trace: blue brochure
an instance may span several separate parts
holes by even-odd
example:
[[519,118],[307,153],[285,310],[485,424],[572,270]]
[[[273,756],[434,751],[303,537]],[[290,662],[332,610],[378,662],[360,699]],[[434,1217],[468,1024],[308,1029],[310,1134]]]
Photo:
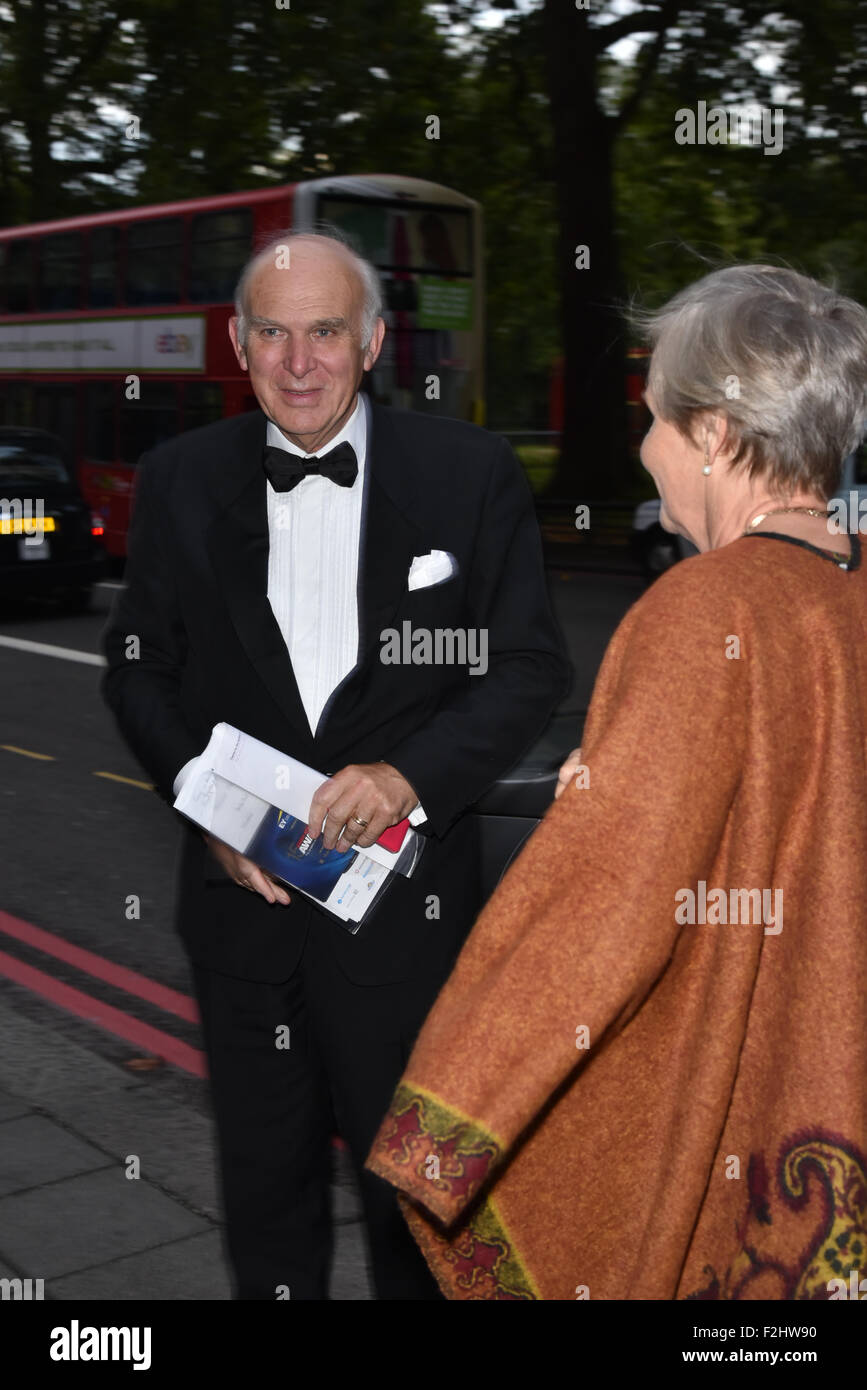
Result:
[[357,852],[353,849],[342,852],[324,847],[321,835],[314,839],[308,833],[306,823],[272,806],[265,816],[246,852],[247,856],[267,872],[301,889],[314,898],[326,902],[342,875],[355,860]]

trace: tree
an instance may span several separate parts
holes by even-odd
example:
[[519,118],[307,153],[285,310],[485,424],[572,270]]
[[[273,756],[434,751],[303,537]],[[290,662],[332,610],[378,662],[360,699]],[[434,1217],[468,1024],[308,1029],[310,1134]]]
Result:
[[[587,11],[564,5],[561,0],[545,0],[542,12],[550,107],[555,149],[554,173],[559,212],[559,264],[564,355],[564,419],[560,467],[550,490],[561,495],[574,491],[578,480],[584,493],[613,497],[629,476],[626,425],[624,328],[616,307],[623,294],[615,233],[613,165],[614,143],[637,109],[658,62],[667,28],[682,7],[674,0],[649,7],[604,27],[591,26]],[[615,113],[606,112],[600,94],[600,58],[614,39],[655,28],[656,36],[639,57],[634,83]]]
[[[123,25],[130,12],[129,0],[9,0],[0,9],[0,111],[3,133],[0,142],[0,191],[7,221],[38,220],[64,214],[99,186],[105,194],[107,181],[131,155],[118,139],[117,122],[105,110],[106,103],[127,91],[128,71]],[[57,148],[63,148],[62,177],[58,180]]]
[[[839,0],[818,7],[812,0],[782,0],[771,9],[752,0],[733,5],[727,0],[661,0],[623,10],[613,2],[589,5],[561,0],[497,0],[506,27],[520,35],[527,58],[542,53],[553,150],[544,172],[556,190],[558,218],[556,264],[560,287],[566,411],[559,468],[550,490],[554,495],[613,495],[630,476],[626,453],[623,349],[629,333],[620,305],[639,287],[657,301],[707,269],[691,248],[712,260],[785,257],[863,297],[867,288],[867,255],[862,234],[867,215],[864,120],[867,91],[867,12],[859,0]],[[749,101],[783,111],[786,131],[783,151],[773,157],[743,146],[678,145],[674,138],[676,112],[702,102],[735,108]],[[480,0],[451,0],[451,22],[471,25],[491,8]],[[612,48],[627,39],[635,46],[629,59],[612,59]]]
[[[659,301],[704,269],[690,246],[711,260],[782,257],[867,298],[867,174],[864,121],[867,80],[867,11],[859,0],[782,0],[770,11],[755,0],[658,0],[624,9],[616,0],[495,0],[502,23],[492,25],[492,0],[391,0],[385,25],[380,0],[329,0],[328,5],[246,7],[220,0],[8,0],[0,10],[0,107],[6,119],[0,141],[0,192],[10,222],[135,201],[159,201],[314,176],[391,169],[438,180],[479,198],[486,217],[490,417],[495,426],[544,423],[546,382],[555,357],[565,354],[565,425],[554,495],[610,497],[628,482],[623,353],[630,336],[621,308],[634,292]],[[743,146],[681,145],[674,138],[676,112],[701,102],[731,107],[751,100],[785,110],[785,148],[773,157]],[[425,138],[429,114],[440,117],[441,139]]]

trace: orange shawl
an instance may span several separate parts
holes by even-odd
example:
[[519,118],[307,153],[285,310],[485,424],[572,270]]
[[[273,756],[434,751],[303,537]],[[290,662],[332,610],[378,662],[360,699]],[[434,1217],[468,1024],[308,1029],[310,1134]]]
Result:
[[828,1298],[853,1269],[867,1271],[867,580],[862,565],[845,573],[824,557],[778,538],[756,536],[686,561],[654,584],[619,625],[599,673],[581,747],[586,771],[551,808],[479,918],[419,1038],[369,1156],[368,1166],[399,1189],[405,1216],[445,1294],[454,1299]]

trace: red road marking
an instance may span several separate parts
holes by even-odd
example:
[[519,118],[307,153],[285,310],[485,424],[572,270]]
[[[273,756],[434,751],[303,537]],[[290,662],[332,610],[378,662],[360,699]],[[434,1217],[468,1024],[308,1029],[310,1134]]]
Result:
[[195,999],[150,979],[141,974],[67,941],[61,937],[0,910],[0,931],[38,949],[83,971],[186,1021],[198,1024],[200,1020]]
[[[178,1066],[199,1078],[208,1079],[205,1053],[63,982],[0,951],[0,973],[60,1007]],[[69,942],[50,932],[0,910],[0,931],[34,947],[183,1019],[198,1024],[200,1020],[195,999],[158,983],[134,971]],[[337,1149],[346,1149],[346,1144],[338,1135],[331,1142]]]
[[111,1033],[201,1078],[207,1077],[205,1054],[170,1035],[138,1020],[122,1011],[62,982],[55,980],[52,976],[0,951],[0,973],[10,979],[82,1019],[97,1024]]

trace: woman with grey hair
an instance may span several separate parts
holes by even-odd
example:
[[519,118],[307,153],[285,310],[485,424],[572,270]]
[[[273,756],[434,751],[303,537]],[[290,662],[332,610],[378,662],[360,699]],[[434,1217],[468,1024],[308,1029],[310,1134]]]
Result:
[[719,548],[744,535],[772,535],[815,547],[843,568],[859,562],[857,519],[851,537],[829,532],[828,499],[838,487],[842,460],[854,450],[867,426],[867,331],[862,307],[792,270],[749,265],[717,271],[677,295],[657,314],[644,316],[643,323],[653,348],[646,401],[655,419],[642,447],[642,461],[653,477],[662,500],[661,521],[666,529],[680,532],[701,551]]
[[641,454],[661,493],[663,525],[690,538],[701,553],[666,573],[630,611],[612,639],[598,676],[580,748],[563,766],[554,805],[483,911],[422,1031],[368,1162],[402,1191],[406,1217],[445,1293],[454,1299],[820,1299],[848,1297],[867,1266],[867,587],[858,531],[829,531],[828,500],[867,420],[867,313],[860,305],[791,270],[745,265],[711,273],[645,320],[653,350],[647,396],[655,418]]

